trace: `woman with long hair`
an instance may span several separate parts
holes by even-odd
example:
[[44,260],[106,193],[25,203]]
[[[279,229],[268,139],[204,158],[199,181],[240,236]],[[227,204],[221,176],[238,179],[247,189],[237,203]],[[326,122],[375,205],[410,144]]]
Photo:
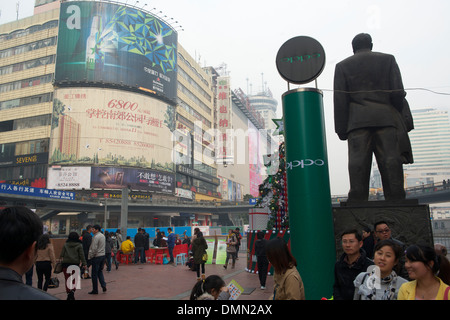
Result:
[[[192,243],[193,260],[194,260],[195,267],[197,274],[197,279],[198,281],[203,280],[205,280],[205,265],[206,261],[203,260],[203,257],[205,253],[206,255],[206,250],[208,246],[202,232],[199,231],[196,235],[196,237]],[[200,270],[201,272],[201,279],[200,276]]]
[[406,283],[401,286],[398,297],[398,300],[449,300],[449,286],[442,281],[441,277],[444,278],[448,277],[450,270],[444,266],[447,266],[441,263],[441,256],[437,255],[433,247],[418,245],[410,245],[405,252],[406,256],[405,266],[409,276],[412,281]]
[[304,300],[305,298],[304,286],[300,275],[296,267],[298,263],[291,253],[285,241],[281,238],[277,238],[269,241],[266,247],[266,256],[270,263],[274,268],[274,292],[272,298],[274,300]]
[[[54,252],[54,248],[51,242],[48,234],[42,234],[39,239],[37,245],[36,270],[37,276],[38,278],[37,287],[43,291],[47,291],[50,280],[54,266],[56,265],[56,261]],[[43,279],[45,275],[45,282],[43,285]]]

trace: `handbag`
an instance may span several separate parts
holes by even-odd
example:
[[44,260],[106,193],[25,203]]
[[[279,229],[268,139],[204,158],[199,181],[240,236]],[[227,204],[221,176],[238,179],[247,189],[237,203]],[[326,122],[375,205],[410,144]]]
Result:
[[59,279],[56,277],[54,277],[50,279],[49,283],[48,288],[58,288],[59,286]]
[[205,252],[202,256],[202,261],[205,262],[208,260],[208,254],[206,253]]
[[57,262],[54,269],[53,273],[56,274],[58,274],[62,272],[63,266],[62,268],[62,264],[61,262]]

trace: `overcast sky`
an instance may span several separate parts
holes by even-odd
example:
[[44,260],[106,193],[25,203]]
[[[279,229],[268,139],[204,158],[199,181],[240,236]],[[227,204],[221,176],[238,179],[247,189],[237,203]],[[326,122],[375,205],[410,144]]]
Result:
[[[339,140],[334,132],[332,93],[334,70],[336,63],[352,54],[351,41],[356,34],[363,32],[371,34],[374,45],[373,50],[394,54],[401,70],[411,110],[427,107],[450,108],[450,24],[448,18],[450,11],[450,1],[441,0],[417,1],[380,0],[376,1],[354,0],[333,0],[321,1],[285,0],[280,2],[271,0],[138,0],[128,0],[128,4],[154,11],[179,30],[179,42],[201,65],[218,67],[224,63],[230,76],[233,89],[241,88],[245,93],[258,93],[263,85],[268,87],[279,102],[278,115],[282,112],[281,97],[288,87],[276,70],[275,57],[282,44],[291,38],[302,35],[313,37],[323,45],[326,55],[326,66],[318,81],[318,87],[324,91],[325,120],[327,129],[328,155],[332,194],[339,195],[348,193],[347,152],[347,143]],[[20,1],[19,18],[32,15],[34,0],[1,0],[0,5],[1,14],[0,24],[16,19],[16,3]],[[439,93],[433,93],[422,89],[432,90]],[[311,83],[303,86],[315,86]],[[291,84],[291,89],[298,87]]]

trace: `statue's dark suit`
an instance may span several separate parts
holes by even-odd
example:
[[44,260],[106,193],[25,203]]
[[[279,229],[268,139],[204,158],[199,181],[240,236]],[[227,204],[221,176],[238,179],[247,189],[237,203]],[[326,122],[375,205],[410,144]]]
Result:
[[368,49],[357,50],[354,55],[342,61],[336,65],[334,82],[334,108],[335,130],[341,140],[348,140],[350,187],[349,200],[368,200],[370,174],[372,161],[372,153],[375,154],[382,179],[385,200],[400,200],[405,198],[403,171],[402,163],[413,163],[410,143],[407,132],[413,129],[412,117],[405,96],[400,71],[393,55],[374,52]]

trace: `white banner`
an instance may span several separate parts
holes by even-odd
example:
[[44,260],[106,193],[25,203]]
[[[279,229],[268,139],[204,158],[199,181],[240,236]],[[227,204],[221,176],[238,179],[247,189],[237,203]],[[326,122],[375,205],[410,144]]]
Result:
[[48,169],[47,188],[49,189],[66,190],[70,190],[75,189],[79,190],[83,188],[88,189],[90,188],[91,172],[91,167],[51,167]]

